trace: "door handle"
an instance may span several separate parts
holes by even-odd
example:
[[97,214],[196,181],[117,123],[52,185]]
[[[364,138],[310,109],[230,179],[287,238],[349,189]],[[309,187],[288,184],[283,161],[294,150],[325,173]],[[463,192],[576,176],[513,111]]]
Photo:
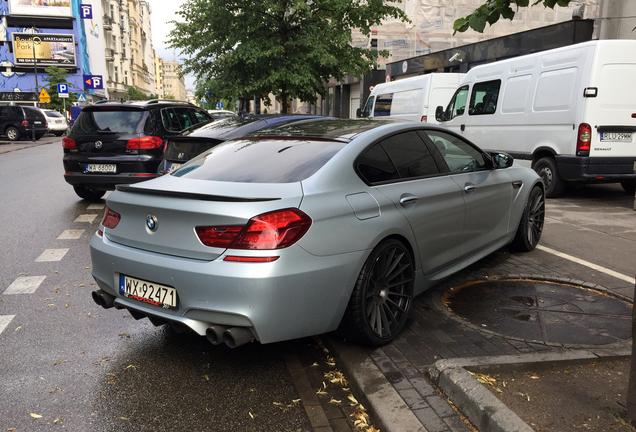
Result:
[[460,126],[460,130],[463,131],[465,130],[465,125],[463,124],[461,125]]
[[417,202],[419,198],[414,196],[409,196],[401,198],[400,197],[400,201],[399,201],[402,206],[405,206],[416,203]]
[[466,184],[464,188],[465,192],[469,194],[475,191],[477,187],[476,186],[471,184]]

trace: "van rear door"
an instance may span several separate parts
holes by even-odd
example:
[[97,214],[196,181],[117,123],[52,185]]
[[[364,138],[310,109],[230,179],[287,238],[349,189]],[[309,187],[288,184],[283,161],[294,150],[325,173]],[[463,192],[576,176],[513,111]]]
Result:
[[[586,123],[590,125],[592,129],[590,151],[590,157],[636,157],[636,83],[633,79],[636,75],[636,41],[630,40],[619,41],[613,40],[611,44],[599,42],[597,47],[589,86],[586,90],[588,94],[584,117]],[[596,97],[588,97],[593,95],[596,90]]]

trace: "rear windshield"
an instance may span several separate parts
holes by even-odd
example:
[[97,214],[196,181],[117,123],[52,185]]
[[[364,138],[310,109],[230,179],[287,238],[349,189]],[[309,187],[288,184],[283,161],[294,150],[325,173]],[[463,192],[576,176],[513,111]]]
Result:
[[61,114],[55,111],[45,111],[46,115],[50,117],[64,117]]
[[202,154],[171,174],[175,176],[201,180],[250,183],[290,183],[302,181],[315,173],[337,153],[347,143],[333,141],[319,140],[280,139],[272,140],[267,139],[259,140],[245,139],[226,142]]
[[145,111],[119,110],[109,110],[89,111],[83,110],[76,121],[73,130],[73,134],[78,135],[88,135],[98,133],[111,133],[131,134],[143,132],[144,121],[147,114]]

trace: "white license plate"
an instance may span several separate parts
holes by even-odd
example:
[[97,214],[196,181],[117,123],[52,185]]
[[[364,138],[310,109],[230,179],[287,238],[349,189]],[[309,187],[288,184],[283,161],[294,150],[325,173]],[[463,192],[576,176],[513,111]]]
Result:
[[38,121],[34,121],[34,124],[42,124],[42,122]]
[[120,293],[126,297],[152,305],[162,307],[166,309],[176,309],[177,305],[177,292],[175,288],[147,281],[134,278],[124,275],[120,275]]
[[168,168],[168,170],[167,172],[169,173],[177,169],[184,164],[180,163],[171,163]]
[[116,173],[116,164],[87,164],[86,167],[86,172],[89,173]]
[[603,132],[600,136],[600,140],[603,141],[618,141],[631,142],[632,140],[632,133],[628,132]]

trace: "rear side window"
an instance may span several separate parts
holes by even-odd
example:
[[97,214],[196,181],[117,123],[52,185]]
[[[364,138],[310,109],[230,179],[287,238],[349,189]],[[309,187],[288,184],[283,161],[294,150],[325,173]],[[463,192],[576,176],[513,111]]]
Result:
[[483,82],[474,84],[472,89],[469,110],[469,115],[475,115],[494,114],[496,110],[499,91],[501,83],[501,80],[492,80],[494,81]]
[[361,155],[356,164],[358,172],[367,183],[371,184],[400,179],[408,179],[419,178],[438,174],[439,171],[431,154],[425,144],[415,131],[411,131],[392,136],[376,144]]
[[105,110],[91,111],[83,110],[80,114],[75,123],[73,130],[73,135],[88,135],[98,133],[107,133],[109,132],[123,134],[133,134],[142,133],[147,112],[143,111],[119,110]]
[[292,139],[286,140],[250,139],[225,142],[202,154],[171,174],[175,176],[201,180],[250,183],[290,183],[302,181],[315,173],[337,153],[347,143],[332,141],[313,141]]
[[179,132],[192,126],[199,123],[187,107],[175,107],[173,108],[166,108],[161,111],[162,122],[165,129],[174,132]]
[[391,108],[393,99],[393,93],[389,93],[387,94],[377,95],[374,111],[374,117],[389,116],[391,112]]
[[196,124],[212,120],[212,117],[206,112],[202,110],[198,110],[194,109],[192,111],[192,115],[193,115],[196,121],[195,125]]

